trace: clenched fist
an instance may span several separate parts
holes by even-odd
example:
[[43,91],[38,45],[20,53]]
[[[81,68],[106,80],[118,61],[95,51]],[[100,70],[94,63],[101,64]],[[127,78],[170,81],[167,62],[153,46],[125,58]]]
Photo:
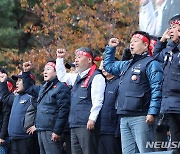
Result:
[[26,72],[30,71],[31,67],[32,69],[32,64],[29,60],[28,62],[23,63],[23,71]]
[[112,38],[110,39],[108,45],[109,43],[109,46],[113,47],[117,47],[119,44],[119,39],[115,38]]
[[66,50],[62,48],[58,49],[57,48],[56,55],[57,53],[57,58],[64,58],[66,54]]

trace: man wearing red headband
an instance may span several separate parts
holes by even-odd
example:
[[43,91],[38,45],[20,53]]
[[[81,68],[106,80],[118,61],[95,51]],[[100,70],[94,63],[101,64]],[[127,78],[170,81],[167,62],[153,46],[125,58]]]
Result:
[[[180,28],[180,15],[177,15],[172,18],[169,20],[170,28],[166,30],[161,39],[157,41],[156,48],[155,46],[154,53],[155,57],[159,62],[163,63],[164,73],[164,77],[162,89],[162,93],[161,112],[169,117],[170,127],[171,137],[171,141],[179,143],[180,141],[180,89],[180,51],[178,47],[180,40],[180,32],[179,34]],[[174,150],[176,150],[173,152],[179,154],[180,152],[180,147],[179,149],[177,145]]]
[[153,130],[154,116],[159,113],[161,97],[161,86],[163,75],[162,69],[159,63],[152,58],[148,55],[148,51],[150,42],[149,34],[141,31],[137,31],[133,33],[130,43],[130,51],[133,56],[132,60],[124,61],[115,61],[114,55],[115,55],[116,48],[119,44],[119,40],[116,38],[111,38],[108,45],[105,50],[104,59],[104,67],[106,71],[114,75],[120,75],[119,90],[118,102],[117,113],[121,117],[120,124],[121,134],[122,150],[123,154],[138,153],[136,152],[142,153],[154,151],[151,147],[147,147],[146,144],[152,141],[153,134]]
[[[44,80],[43,85],[34,85],[30,82],[31,78],[30,74],[30,70],[32,66],[31,62],[25,62],[23,65],[23,74],[22,74],[24,85],[25,92],[37,98],[37,110],[35,120],[35,124],[36,130],[38,134],[38,140],[41,154],[62,154],[62,148],[60,142],[60,137],[62,134],[64,130],[65,124],[67,123],[69,111],[70,103],[70,90],[65,83],[59,82],[56,75],[56,62],[54,61],[48,61],[44,68],[44,70],[43,74]],[[27,131],[31,132],[31,129]]]
[[105,86],[105,80],[101,73],[97,69],[96,71],[96,66],[93,61],[94,59],[94,55],[91,49],[87,47],[83,47],[76,50],[75,55],[75,66],[77,73],[67,73],[64,66],[63,59],[66,53],[65,49],[58,49],[57,52],[57,67],[56,65],[58,79],[61,81],[66,82],[70,85],[72,85],[71,96],[71,106],[69,118],[69,122],[71,130],[71,146],[73,154],[97,154],[97,147],[96,130],[95,125],[98,115],[103,103]]
[[[148,52],[151,57],[153,57],[153,51],[157,41],[158,37],[151,35],[150,36],[150,43]],[[124,61],[124,60],[128,60],[132,59],[132,56],[131,52],[129,48],[125,48],[123,52],[121,60]]]

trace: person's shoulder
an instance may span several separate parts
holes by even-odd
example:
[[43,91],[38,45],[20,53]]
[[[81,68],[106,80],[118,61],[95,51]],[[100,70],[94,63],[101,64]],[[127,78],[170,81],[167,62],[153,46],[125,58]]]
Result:
[[102,70],[98,69],[96,69],[94,73],[94,76],[97,77],[97,76],[100,77],[104,78],[104,75],[102,74]]
[[58,81],[56,85],[54,85],[58,87],[58,89],[67,89],[68,90],[72,88],[65,82]]
[[102,70],[100,69],[96,69],[95,72],[97,74],[102,74]]
[[152,60],[150,63],[150,64],[155,65],[160,65],[160,64],[157,60],[153,59]]
[[31,100],[32,96],[26,93],[20,94],[17,93],[14,98],[15,103],[16,102],[20,102],[18,103],[23,104],[26,102],[31,102]]
[[149,66],[150,70],[154,71],[153,70],[163,71],[162,65],[156,60],[154,59],[149,63],[148,68]]
[[22,94],[24,95],[20,95],[20,97],[28,99],[32,98],[32,96],[26,93]]

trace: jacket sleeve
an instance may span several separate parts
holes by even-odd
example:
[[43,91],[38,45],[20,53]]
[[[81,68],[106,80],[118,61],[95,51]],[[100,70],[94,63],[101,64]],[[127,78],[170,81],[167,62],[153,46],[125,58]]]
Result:
[[31,99],[31,103],[29,107],[27,109],[24,119],[24,129],[25,131],[29,128],[35,124],[35,119],[37,110],[37,106],[33,105],[36,104],[37,100],[37,98],[32,97]]
[[2,124],[0,130],[0,139],[5,139],[6,135],[7,135],[8,123],[11,110],[11,107],[13,103],[14,99],[14,94],[9,93],[8,89],[7,84],[6,82],[0,82],[0,102],[2,106]]
[[166,48],[167,42],[160,42],[160,40],[157,40],[157,42],[154,49],[153,55],[156,60],[162,63],[164,62],[164,59],[166,51],[164,49]]
[[23,72],[22,75],[23,83],[24,91],[28,94],[32,96],[37,98],[39,93],[40,87],[41,86],[37,86],[33,84],[31,79],[30,76],[30,72]]
[[67,73],[64,65],[64,59],[62,58],[57,58],[56,61],[56,71],[58,79],[60,82],[65,82],[69,85],[73,86],[78,74],[76,73]]
[[0,102],[5,103],[7,105],[8,105],[12,106],[14,99],[15,96],[14,93],[10,93],[8,90],[7,83],[5,82],[0,82]]
[[53,132],[56,134],[60,135],[63,132],[65,125],[67,122],[69,114],[70,106],[70,90],[66,85],[62,83],[61,87],[60,87],[59,91],[56,96],[56,98],[58,106],[59,109],[57,118],[55,124]]
[[159,113],[160,109],[162,94],[161,90],[162,88],[163,72],[163,70],[160,64],[156,61],[152,61],[152,63],[151,61],[147,67],[146,72],[146,74],[149,80],[151,91],[151,97],[150,106],[148,112],[149,115],[155,115]]
[[121,72],[123,67],[129,63],[129,61],[115,61],[115,54],[116,48],[114,47],[106,46],[104,57],[104,67],[107,72],[113,75],[119,75]]
[[168,42],[169,43],[165,42],[161,42],[158,40],[154,50],[154,56],[156,60],[162,63],[164,62],[164,59],[167,54],[168,53],[174,49],[178,46],[178,44],[172,41]]
[[9,118],[11,110],[11,106],[7,105],[4,103],[3,102],[2,109],[2,123],[0,131],[0,139],[5,139],[7,135],[8,126]]

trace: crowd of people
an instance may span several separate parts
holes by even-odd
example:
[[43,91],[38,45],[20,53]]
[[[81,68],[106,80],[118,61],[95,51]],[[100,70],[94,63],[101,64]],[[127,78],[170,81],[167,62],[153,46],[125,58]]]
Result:
[[[31,73],[32,65],[30,61],[23,63],[22,71],[17,75],[8,78],[8,73],[2,68],[0,68],[0,153],[3,154],[94,154],[131,154],[171,150],[175,154],[180,154],[180,59],[180,51],[178,47],[180,40],[180,15],[176,15],[169,20],[169,27],[160,38],[150,35],[146,32],[142,31],[135,31],[132,35],[129,48],[125,49],[121,61],[115,57],[116,48],[119,44],[119,38],[111,38],[105,48],[104,57],[98,69],[94,61],[95,56],[93,51],[88,47],[84,47],[78,48],[75,52],[75,62],[67,67],[75,68],[68,72],[64,61],[67,51],[64,49],[57,49],[56,53],[57,57],[56,61],[51,60],[46,63],[43,74],[44,82],[40,85],[35,85],[35,76]],[[147,145],[158,142],[159,147]],[[162,145],[164,142],[171,143],[169,147]]]

